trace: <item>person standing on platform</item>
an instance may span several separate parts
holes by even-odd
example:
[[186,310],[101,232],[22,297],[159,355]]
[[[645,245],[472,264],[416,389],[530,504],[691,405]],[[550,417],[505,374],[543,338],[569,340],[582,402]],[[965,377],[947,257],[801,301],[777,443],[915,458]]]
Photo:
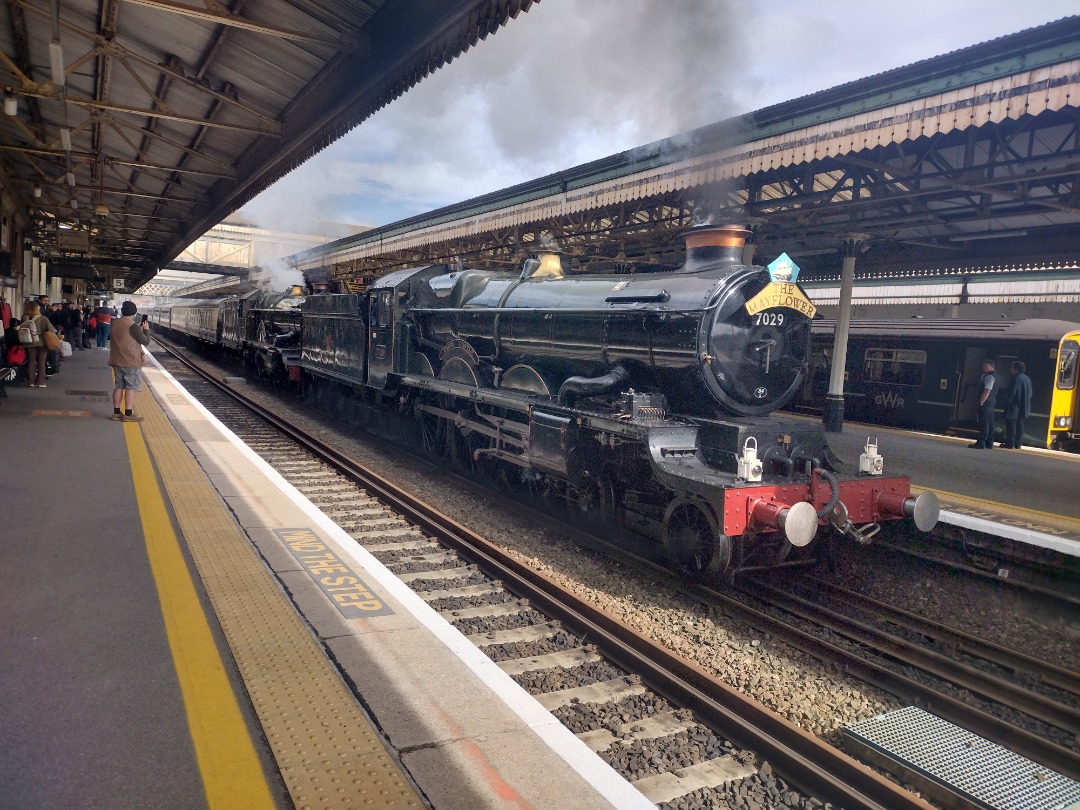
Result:
[[[120,317],[113,325],[111,332],[109,365],[113,367],[114,383],[113,400],[114,412],[111,418],[116,421],[133,422],[142,421],[142,417],[133,415],[135,394],[141,390],[142,376],[142,368],[145,363],[142,347],[149,344],[148,324],[144,320],[140,323],[136,322],[137,305],[129,300],[123,303]],[[126,410],[121,412],[122,402]]]
[[107,350],[113,315],[111,308],[107,307],[103,304],[94,311],[93,316],[96,321],[96,342],[98,350]]
[[[40,306],[37,302],[31,301],[26,304],[17,332],[20,344],[27,350],[27,387],[45,388],[47,350],[42,339],[43,332],[50,331],[56,333],[56,329],[46,316],[42,314]],[[24,334],[33,335],[29,342],[24,338]]]
[[983,360],[978,417],[978,422],[980,431],[978,440],[974,444],[969,445],[969,449],[992,449],[995,438],[995,410],[997,393],[996,362],[991,359]]
[[83,334],[83,342],[84,348],[91,349],[91,340],[96,339],[96,319],[93,314],[94,310],[90,305],[83,306],[82,320],[84,325]]
[[1004,416],[1006,423],[1006,440],[1002,447],[1013,449],[1021,449],[1024,437],[1024,420],[1030,415],[1031,409],[1032,385],[1030,378],[1026,374],[1026,364],[1022,361],[1014,361],[1012,365],[1013,380],[1004,400]]
[[60,318],[64,331],[66,340],[70,343],[73,350],[82,350],[82,316],[80,308],[73,306],[66,299],[62,305]]

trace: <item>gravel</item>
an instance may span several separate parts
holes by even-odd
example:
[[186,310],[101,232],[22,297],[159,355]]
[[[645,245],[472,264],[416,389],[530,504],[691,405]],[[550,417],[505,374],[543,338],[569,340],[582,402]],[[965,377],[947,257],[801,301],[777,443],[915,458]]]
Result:
[[[809,732],[835,741],[842,726],[902,706],[894,697],[862,683],[713,610],[673,593],[665,582],[606,556],[579,547],[557,531],[535,525],[525,517],[506,513],[482,495],[393,447],[364,436],[334,436],[334,446],[392,482],[405,484],[423,500],[507,550],[513,556],[709,672]],[[836,571],[828,577],[845,586],[1066,667],[1076,667],[1080,659],[1080,623],[1029,596],[956,575],[932,571],[880,547],[853,547],[838,557]],[[728,789],[742,792],[732,796],[701,797],[747,807],[799,806],[773,775],[759,776]],[[276,408],[315,434],[336,434],[343,429],[272,393],[252,386],[244,394]],[[575,646],[575,639],[537,642],[535,655]],[[437,587],[458,587],[481,581],[467,576],[455,581],[439,581]],[[457,600],[441,608],[470,606],[467,600]],[[484,651],[498,660],[498,651],[488,647]],[[719,751],[724,741],[707,741]],[[631,757],[630,751],[620,750],[619,756]]]

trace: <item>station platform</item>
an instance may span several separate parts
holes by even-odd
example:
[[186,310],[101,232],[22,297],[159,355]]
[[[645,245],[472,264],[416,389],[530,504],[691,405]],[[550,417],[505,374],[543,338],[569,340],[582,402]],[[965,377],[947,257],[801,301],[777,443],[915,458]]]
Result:
[[841,433],[827,433],[829,444],[840,458],[856,464],[868,441],[876,441],[879,453],[885,458],[885,474],[899,473],[911,476],[914,491],[933,490],[940,500],[942,523],[982,532],[1072,557],[1080,557],[1080,500],[1077,496],[1080,473],[1080,455],[1035,448],[982,450],[970,448],[970,439],[846,422]]
[[[112,379],[105,351],[77,351],[43,389],[10,386],[0,404],[0,445],[7,463],[0,465],[0,806],[16,808],[191,808],[392,807],[469,808],[648,808],[653,806],[486,657],[206,413],[160,368],[148,363],[135,410],[144,422],[112,422]],[[309,560],[302,563],[288,543],[300,535],[317,546],[326,564],[362,584],[331,595],[318,587]]]
[[[220,425],[154,364],[146,367],[147,388],[137,398],[138,424],[110,421],[112,380],[106,353],[89,349],[70,357],[44,390],[10,386],[0,404],[0,493],[0,806],[24,809],[67,807],[148,808],[430,807],[435,808],[649,808],[651,804],[421,600]],[[888,471],[902,471],[942,498],[944,522],[970,523],[1080,555],[1080,504],[1074,496],[1080,458],[1048,451],[969,451],[964,440],[849,424],[829,439],[840,457],[856,461],[869,436],[876,437]],[[363,586],[328,595],[314,581],[311,562],[295,555],[297,536],[315,543],[329,566],[342,567]]]

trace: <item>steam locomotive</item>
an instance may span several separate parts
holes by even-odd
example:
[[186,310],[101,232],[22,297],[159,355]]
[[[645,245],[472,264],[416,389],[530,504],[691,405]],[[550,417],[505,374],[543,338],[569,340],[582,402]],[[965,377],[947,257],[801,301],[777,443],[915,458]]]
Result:
[[614,275],[567,275],[558,252],[539,252],[518,273],[497,272],[442,265],[395,271],[379,278],[362,294],[268,298],[264,296],[173,306],[159,325],[242,357],[268,376],[288,381],[314,406],[389,438],[412,443],[433,459],[506,488],[518,488],[606,530],[631,531],[663,545],[671,566],[688,579],[712,580],[741,571],[807,562],[838,533],[867,543],[885,521],[908,521],[928,532],[937,522],[938,506],[932,492],[913,497],[907,477],[886,477],[876,446],[869,440],[857,467],[835,458],[818,423],[771,415],[798,394],[806,372],[814,307],[796,282],[798,269],[784,254],[767,268],[740,263],[747,231],[732,225],[688,231],[686,264],[673,272]]

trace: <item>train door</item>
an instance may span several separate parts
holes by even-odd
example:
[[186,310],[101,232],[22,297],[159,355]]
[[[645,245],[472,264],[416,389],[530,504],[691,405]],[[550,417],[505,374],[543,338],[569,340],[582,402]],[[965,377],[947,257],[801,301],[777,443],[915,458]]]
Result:
[[977,423],[978,419],[979,400],[981,395],[980,386],[982,371],[982,363],[988,356],[986,350],[981,347],[968,347],[965,352],[962,369],[958,369],[957,396],[954,417],[955,422],[962,423],[966,422]]
[[368,384],[377,388],[385,387],[387,374],[392,370],[393,356],[393,288],[375,290],[369,294],[368,308],[368,333],[370,341],[368,351]]

